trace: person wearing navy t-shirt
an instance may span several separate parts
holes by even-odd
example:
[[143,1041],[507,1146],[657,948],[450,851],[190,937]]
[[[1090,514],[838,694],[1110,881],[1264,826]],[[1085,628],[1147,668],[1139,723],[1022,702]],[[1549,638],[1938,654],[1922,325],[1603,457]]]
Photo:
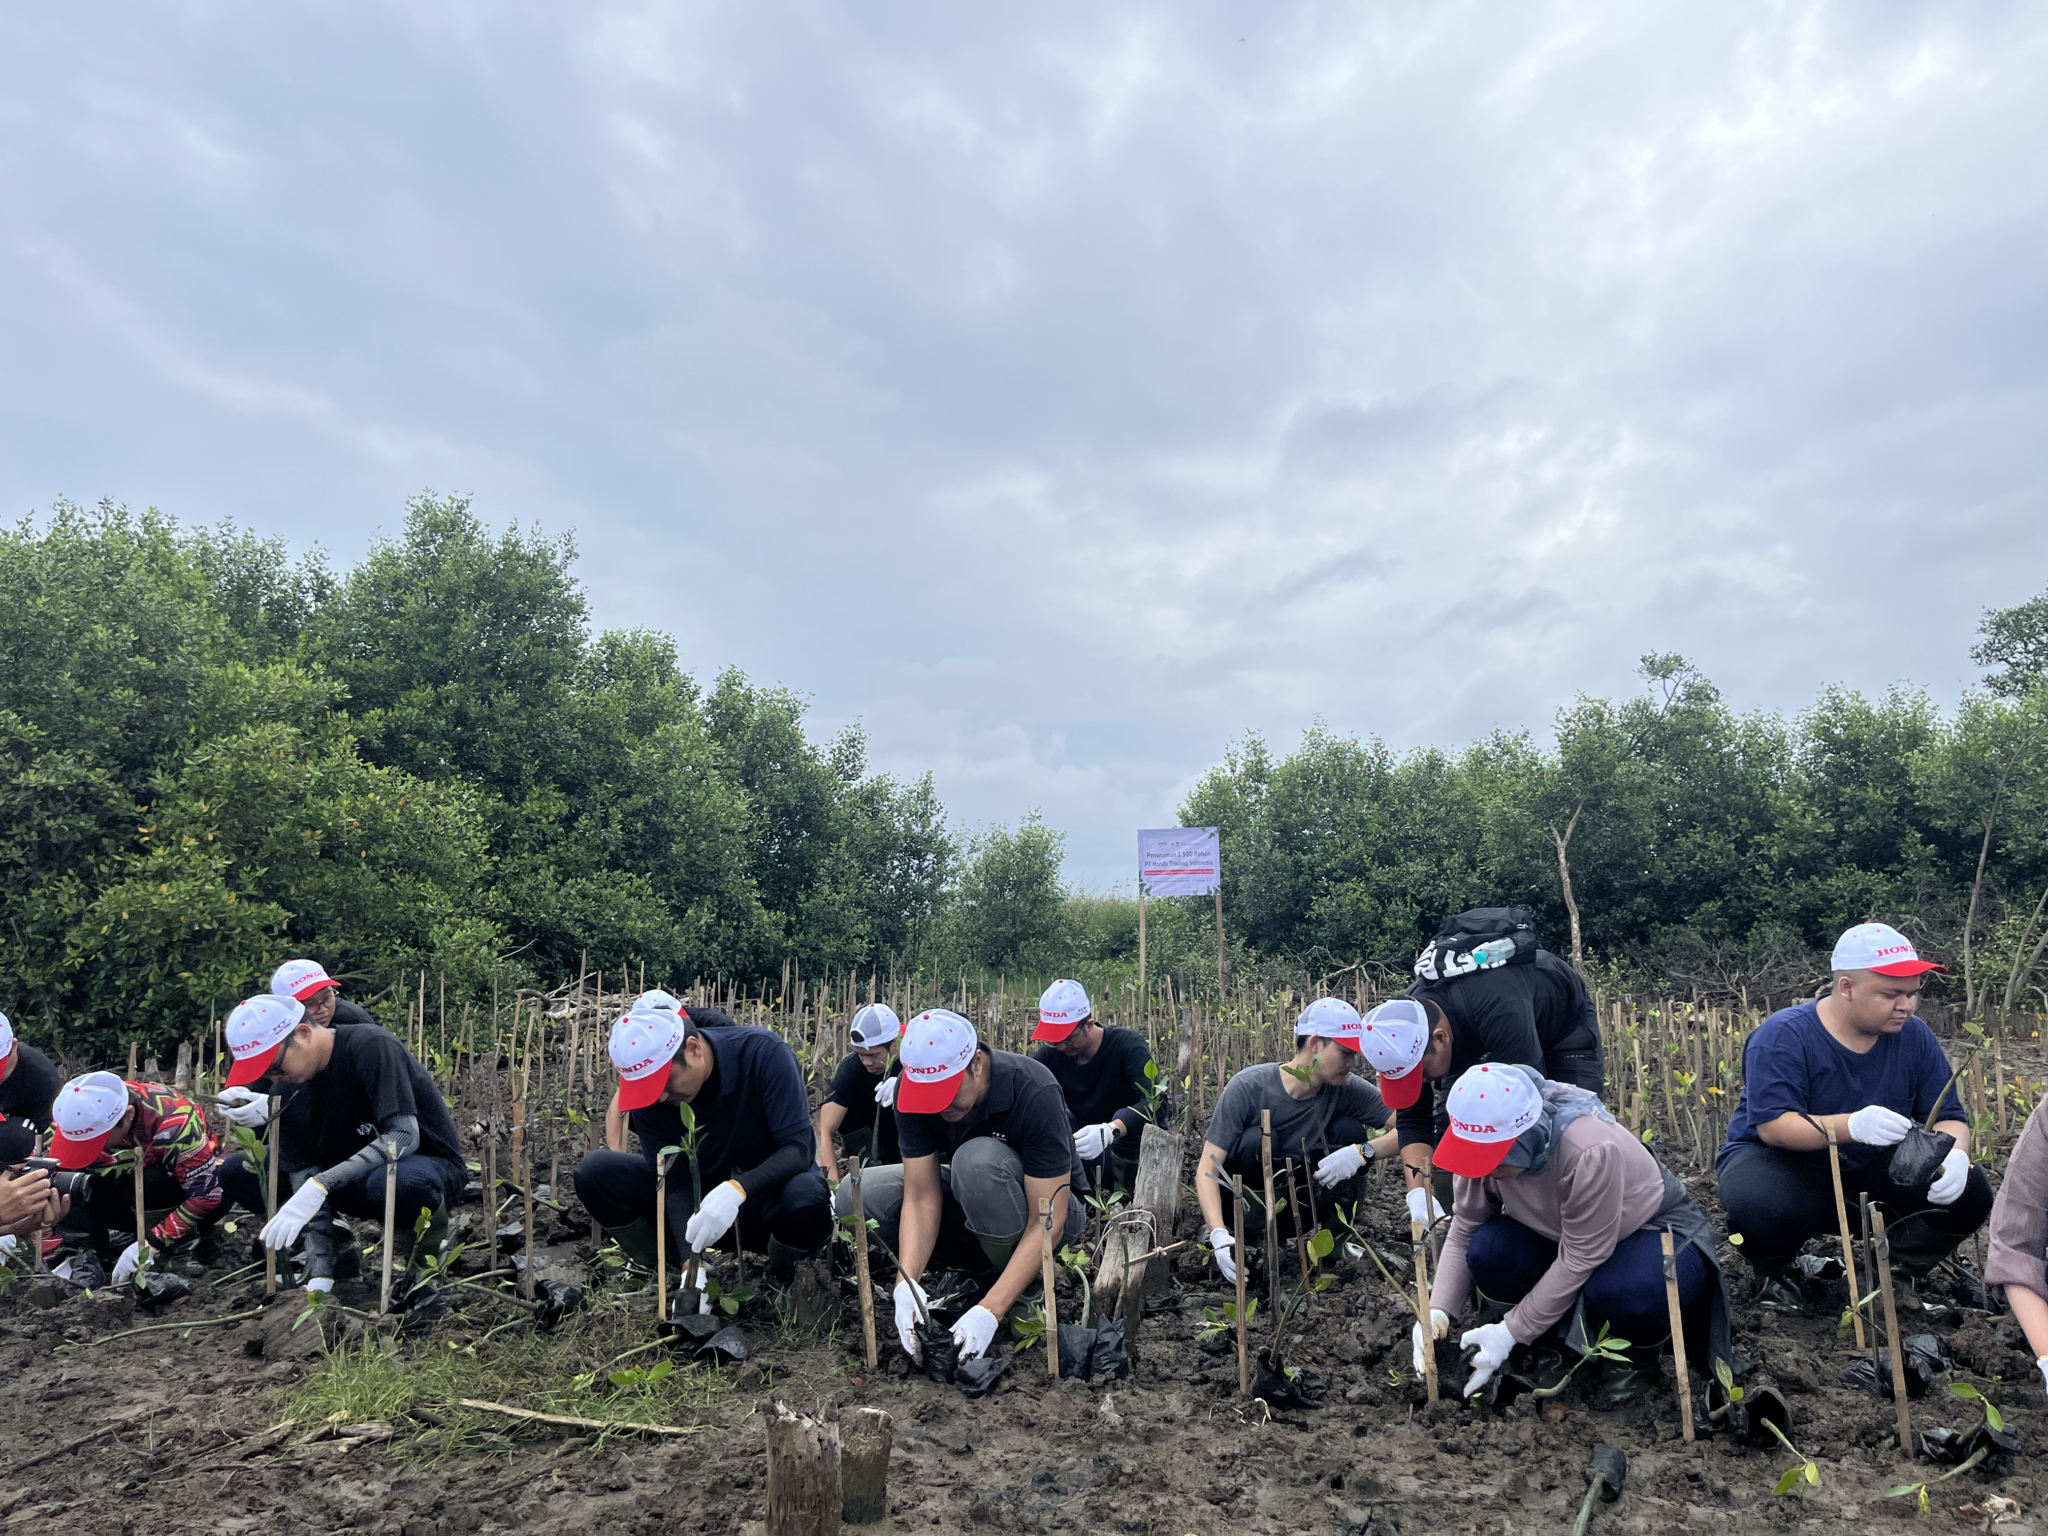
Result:
[[637,1265],[655,1270],[656,1157],[662,1147],[688,1146],[679,1106],[692,1106],[700,1205],[694,1192],[688,1152],[671,1163],[666,1186],[666,1232],[671,1264],[679,1263],[684,1250],[707,1251],[737,1227],[741,1243],[767,1255],[771,1275],[788,1280],[797,1262],[829,1241],[832,1221],[829,1191],[813,1160],[814,1146],[803,1074],[789,1046],[769,1030],[739,1026],[719,1009],[637,1007],[613,1025],[608,1048],[620,1080],[616,1103],[640,1138],[640,1153],[600,1150],[581,1158],[574,1173],[578,1199]]
[[[1952,1083],[1952,1070],[1933,1032],[1913,1011],[1926,973],[1943,968],[1920,958],[1906,937],[1884,924],[1866,923],[1844,932],[1833,953],[1833,989],[1819,999],[1774,1013],[1750,1035],[1744,1049],[1744,1088],[1717,1160],[1719,1189],[1731,1235],[1759,1277],[1763,1305],[1777,1311],[1805,1311],[1802,1289],[1787,1271],[1806,1240],[1839,1234],[1827,1148],[1831,1134],[1838,1147],[1845,1198],[1852,1209],[1864,1193],[1884,1207],[1895,1272],[1910,1282],[1924,1276],[1988,1219],[1993,1197],[1987,1178],[1970,1164],[1970,1127]],[[1930,1186],[1903,1188],[1890,1175],[1890,1160],[1900,1141],[1931,1118],[1933,1130],[1955,1138]]]

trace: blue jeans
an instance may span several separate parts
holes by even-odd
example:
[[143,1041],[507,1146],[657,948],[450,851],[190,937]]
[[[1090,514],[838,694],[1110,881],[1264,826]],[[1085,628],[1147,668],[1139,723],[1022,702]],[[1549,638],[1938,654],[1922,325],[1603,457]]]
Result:
[[[1582,1293],[1588,1329],[1595,1335],[1604,1322],[1615,1336],[1646,1347],[1662,1342],[1670,1333],[1659,1227],[1646,1227],[1621,1240],[1610,1257],[1588,1279]],[[1557,1258],[1558,1244],[1502,1214],[1474,1232],[1466,1256],[1475,1287],[1490,1301],[1511,1305],[1523,1299]],[[1676,1267],[1690,1358],[1702,1358],[1693,1340],[1703,1341],[1712,1289],[1709,1264],[1698,1250],[1680,1239],[1676,1246]]]

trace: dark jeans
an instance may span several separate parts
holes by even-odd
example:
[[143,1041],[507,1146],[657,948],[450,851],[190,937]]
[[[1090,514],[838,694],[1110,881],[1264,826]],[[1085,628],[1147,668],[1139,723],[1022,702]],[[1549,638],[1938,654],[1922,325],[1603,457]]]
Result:
[[[763,1253],[770,1238],[786,1247],[807,1252],[823,1246],[831,1236],[832,1220],[830,1193],[822,1173],[814,1165],[773,1189],[754,1194],[741,1204],[735,1228],[747,1249]],[[654,1166],[636,1154],[605,1151],[590,1152],[576,1164],[575,1182],[578,1199],[603,1227],[614,1229],[654,1218],[656,1179]],[[672,1258],[681,1259],[684,1227],[697,1207],[686,1165],[679,1160],[666,1188],[666,1237]]]
[[[133,1171],[97,1175],[90,1179],[86,1196],[73,1199],[69,1214],[59,1223],[59,1230],[88,1243],[108,1263],[136,1237]],[[183,1202],[185,1191],[171,1175],[152,1166],[144,1171],[144,1202],[150,1224]]]
[[[397,1222],[400,1233],[411,1232],[421,1210],[436,1207],[451,1210],[461,1201],[467,1181],[467,1170],[453,1161],[414,1152],[401,1157],[397,1165]],[[384,1179],[375,1173],[344,1188],[330,1191],[325,1208],[341,1215],[381,1221],[384,1214]],[[266,1211],[264,1181],[239,1151],[225,1159],[221,1180],[230,1200],[262,1218]],[[291,1195],[290,1178],[280,1177],[280,1203]]]
[[[1645,1347],[1662,1342],[1670,1333],[1667,1295],[1663,1275],[1660,1229],[1648,1226],[1621,1240],[1610,1257],[1589,1276],[1581,1294],[1588,1328],[1594,1336],[1605,1322],[1613,1335]],[[1502,1214],[1475,1231],[1466,1254],[1475,1288],[1488,1300],[1512,1306],[1524,1298],[1557,1258],[1558,1244]],[[1709,1265],[1700,1251],[1681,1239],[1676,1242],[1676,1270],[1690,1358],[1700,1359],[1712,1290]]]
[[[1319,1146],[1284,1149],[1276,1143],[1273,1156],[1275,1197],[1282,1205],[1277,1236],[1283,1242],[1291,1242],[1296,1229],[1292,1211],[1284,1207],[1287,1200],[1286,1158],[1295,1157],[1295,1199],[1306,1217],[1311,1199],[1320,1218],[1333,1206],[1354,1207],[1364,1191],[1365,1170],[1331,1189],[1315,1186],[1312,1196],[1307,1186],[1317,1161],[1329,1152],[1347,1145],[1362,1143],[1381,1133],[1350,1116],[1333,1116],[1325,1129]],[[1226,1150],[1224,1175],[1242,1175],[1247,1197],[1245,1219],[1248,1239],[1263,1240],[1265,1228],[1261,1131],[1254,1125],[1241,1135],[1235,1147]],[[1233,1198],[1227,1183],[1221,1190],[1226,1229],[1232,1225]]]
[[[1824,1150],[1803,1153],[1750,1142],[1737,1142],[1724,1152],[1717,1175],[1729,1233],[1742,1235],[1741,1251],[1753,1266],[1767,1271],[1788,1265],[1808,1238],[1840,1236],[1828,1156]],[[1995,1197],[1983,1172],[1973,1166],[1961,1196],[1947,1207],[1933,1205],[1921,1194],[1904,1192],[1887,1177],[1889,1151],[1881,1149],[1866,1166],[1842,1169],[1845,1202],[1854,1232],[1861,1226],[1857,1213],[1862,1193],[1884,1208],[1888,1228],[1904,1229],[1905,1242],[1914,1243],[1918,1227],[1949,1250],[1984,1224]]]
[[1604,1051],[1597,1041],[1588,1049],[1546,1051],[1544,1073],[1547,1079],[1582,1088],[1597,1095],[1604,1095]]

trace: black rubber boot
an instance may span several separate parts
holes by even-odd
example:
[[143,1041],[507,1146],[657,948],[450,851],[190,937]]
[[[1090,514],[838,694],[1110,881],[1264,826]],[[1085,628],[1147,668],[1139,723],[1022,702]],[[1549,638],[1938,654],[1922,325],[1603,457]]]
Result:
[[1659,1382],[1661,1375],[1657,1346],[1626,1345],[1622,1359],[1602,1358],[1599,1363],[1599,1376],[1595,1394],[1595,1406],[1608,1409],[1621,1407],[1646,1397]]
[[771,1279],[785,1286],[793,1281],[797,1265],[810,1257],[823,1253],[823,1248],[805,1250],[787,1246],[770,1235],[766,1244],[768,1273]]
[[1812,1310],[1807,1300],[1802,1277],[1789,1265],[1754,1269],[1758,1283],[1758,1301],[1763,1309],[1786,1315],[1801,1316],[1811,1315]]
[[1956,1250],[1963,1237],[1937,1231],[1921,1214],[1916,1213],[1902,1218],[1887,1230],[1894,1280],[1915,1287]]
[[606,1228],[607,1233],[618,1245],[631,1265],[650,1274],[656,1273],[657,1265],[657,1235],[654,1221],[650,1218],[642,1218],[615,1228]]

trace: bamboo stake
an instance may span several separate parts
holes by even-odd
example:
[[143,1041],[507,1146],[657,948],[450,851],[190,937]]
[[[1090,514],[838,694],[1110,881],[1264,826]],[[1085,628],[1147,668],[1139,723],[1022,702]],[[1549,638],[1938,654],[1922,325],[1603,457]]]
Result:
[[1059,1377],[1058,1324],[1055,1265],[1051,1215],[1051,1198],[1042,1196],[1038,1203],[1041,1222],[1041,1259],[1045,1309],[1045,1344],[1047,1353],[1049,1378],[1056,1383]]
[[1688,1443],[1694,1442],[1695,1433],[1681,1304],[1672,1231],[1667,1228],[1660,1233],[1664,1277],[1671,1330],[1677,1394],[1680,1402],[1683,1439]]
[[1285,1159],[1287,1201],[1288,1208],[1296,1210],[1294,1242],[1301,1274],[1304,1278],[1308,1275],[1307,1239],[1299,1217],[1296,1189],[1294,1158]]
[[395,1138],[386,1145],[386,1164],[381,1272],[382,1279],[378,1309],[379,1317],[389,1313],[395,1250],[398,1148]]
[[1250,1396],[1250,1381],[1246,1310],[1247,1306],[1246,1255],[1244,1244],[1244,1192],[1242,1175],[1233,1175],[1233,1209],[1236,1264],[1236,1309],[1240,1396]]
[[[149,1251],[145,1203],[145,1144],[138,1133],[136,1147],[137,1157],[134,1176],[134,1211],[138,1264]],[[39,1244],[39,1235],[29,1240]]]
[[657,1318],[665,1322],[668,1317],[666,1282],[666,1191],[668,1156],[657,1151],[656,1168],[656,1205],[655,1220],[657,1243]]
[[[269,1098],[268,1149],[266,1160],[266,1218],[274,1218],[277,1211],[281,1139],[280,1098],[272,1094]],[[274,1295],[277,1290],[277,1251],[266,1246],[264,1286],[266,1295]]]
[[854,1242],[857,1276],[861,1299],[863,1334],[866,1367],[871,1372],[876,1369],[878,1361],[877,1330],[862,1183],[862,1165],[858,1156],[847,1159],[847,1176],[851,1183],[854,1223]]
[[[1440,1400],[1434,1348],[1434,1333],[1430,1316],[1428,1275],[1426,1269],[1427,1233],[1425,1224],[1411,1218],[1411,1241],[1413,1249],[1416,1280],[1416,1313],[1422,1336],[1426,1396],[1428,1404],[1434,1405]],[[1423,1189],[1431,1189],[1426,1181]]]
[[1277,1307],[1279,1276],[1277,1237],[1277,1215],[1275,1211],[1275,1188],[1270,1109],[1261,1109],[1263,1190],[1265,1202],[1265,1243],[1269,1274],[1269,1311]]
[[1843,1246],[1843,1260],[1851,1291],[1851,1304],[1856,1344],[1859,1351],[1865,1347],[1862,1296],[1856,1289],[1857,1269],[1846,1206],[1837,1139],[1832,1125],[1823,1117],[1821,1123],[1827,1137],[1829,1158],[1840,1236]]
[[1890,1342],[1891,1372],[1894,1389],[1898,1439],[1901,1453],[1910,1460],[1914,1455],[1913,1436],[1904,1371],[1902,1342],[1897,1323],[1888,1238],[1881,1208],[1872,1207],[1871,1212],[1875,1257],[1888,1337]]

